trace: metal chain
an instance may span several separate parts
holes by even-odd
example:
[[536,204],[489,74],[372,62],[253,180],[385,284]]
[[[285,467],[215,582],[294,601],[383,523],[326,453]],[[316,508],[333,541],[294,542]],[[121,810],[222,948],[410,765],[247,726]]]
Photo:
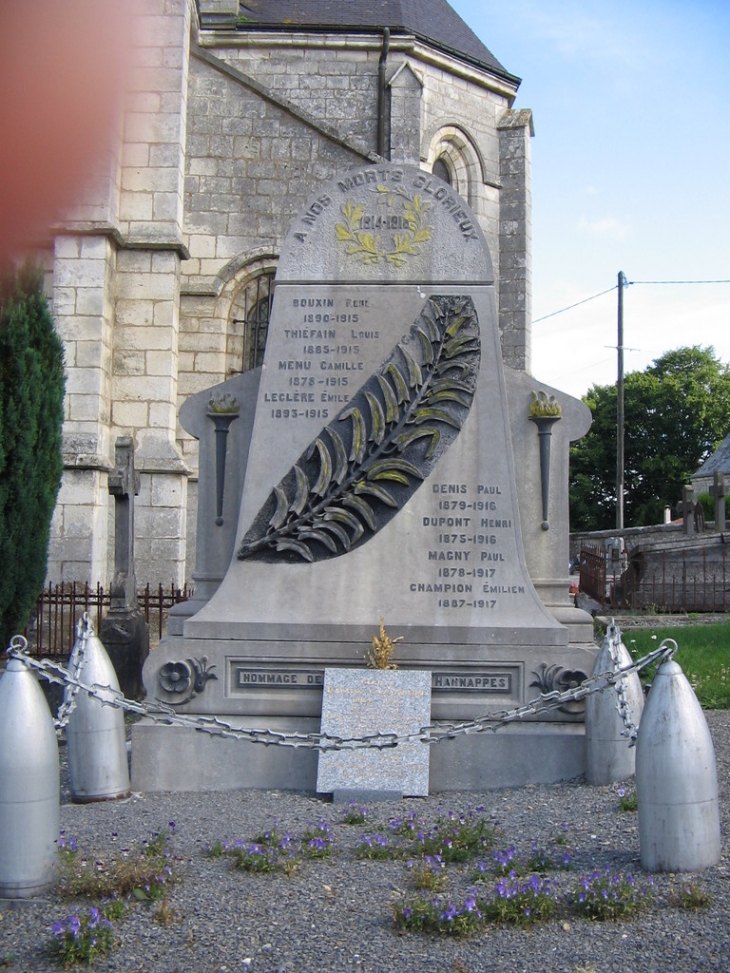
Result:
[[[631,719],[632,714],[626,691],[626,680],[622,679],[615,684],[616,700],[616,709],[624,724],[624,729],[620,735],[627,737],[629,742],[629,747],[634,746],[638,735],[638,727]],[[621,632],[613,619],[607,630],[608,647],[613,663],[614,669],[618,669],[620,664],[619,653],[622,640]]]
[[6,654],[39,673],[47,681],[73,687],[74,695],[81,691],[107,705],[150,718],[155,724],[187,726],[210,735],[262,744],[329,751],[364,749],[389,749],[404,743],[420,742],[430,745],[471,733],[494,732],[509,723],[535,716],[559,707],[568,702],[584,700],[590,694],[603,691],[655,662],[671,659],[678,648],[675,641],[666,638],[656,650],[624,667],[618,667],[590,676],[578,686],[561,692],[555,691],[542,695],[514,709],[489,714],[473,720],[455,723],[429,724],[410,734],[374,733],[358,737],[344,738],[324,733],[279,732],[268,729],[252,729],[237,727],[217,717],[187,715],[158,700],[139,702],[125,698],[120,690],[104,685],[85,683],[63,666],[50,660],[30,658],[14,639]]
[[[79,677],[86,661],[86,644],[92,633],[89,613],[85,611],[78,621],[76,628],[76,639],[68,663],[70,669]],[[74,685],[67,681],[64,685],[64,696],[54,723],[57,734],[66,727],[71,715],[76,707],[78,694],[81,688],[80,684]]]
[[[615,683],[615,691],[617,696],[616,707],[625,728],[620,734],[627,738],[629,747],[634,747],[637,741],[639,728],[632,718],[633,714],[631,705],[628,698],[625,679],[621,679]],[[620,664],[619,653],[622,642],[622,634],[619,628],[612,619],[607,631],[608,647],[613,661],[614,669],[619,669]],[[669,644],[673,645],[673,650],[667,654],[667,658],[671,658],[678,649],[676,641],[672,639],[666,639],[660,644],[664,646]]]

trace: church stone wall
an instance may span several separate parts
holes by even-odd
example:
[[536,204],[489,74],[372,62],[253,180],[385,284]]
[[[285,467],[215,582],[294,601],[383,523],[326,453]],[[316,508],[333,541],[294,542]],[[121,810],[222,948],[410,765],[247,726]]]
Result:
[[359,41],[364,47],[358,48],[356,38],[350,38],[347,47],[338,45],[332,37],[325,47],[325,41],[316,35],[270,36],[268,48],[257,43],[249,48],[236,47],[215,52],[227,62],[265,85],[269,90],[332,128],[343,136],[355,138],[374,152],[377,142],[378,63],[380,52],[377,40]]
[[229,261],[238,257],[278,248],[293,216],[316,184],[337,169],[357,164],[362,159],[354,152],[332,144],[300,119],[246,87],[244,83],[193,57],[191,61],[185,199],[185,231],[191,258],[182,263],[188,292],[214,288],[217,277]]
[[[141,489],[136,501],[137,575],[139,582],[189,581],[194,545],[185,523],[193,523],[198,445],[177,424],[177,410],[188,396],[224,380],[240,367],[240,334],[232,320],[235,300],[253,274],[273,268],[290,221],[312,191],[338,171],[378,159],[378,68],[383,48],[383,35],[273,34],[200,31],[194,0],[141,0],[142,13],[137,21],[135,65],[116,143],[91,175],[85,196],[66,217],[56,242],[54,301],[56,321],[67,348],[68,382],[64,479],[52,530],[49,579],[109,582],[113,567],[112,506],[106,485],[118,435],[133,436]],[[515,125],[508,109],[515,91],[506,82],[411,38],[392,37],[386,65],[385,137],[392,159],[431,168],[441,154],[448,160],[454,185],[476,212],[487,238],[501,290],[499,308],[506,364],[521,370],[529,361],[529,124]]]

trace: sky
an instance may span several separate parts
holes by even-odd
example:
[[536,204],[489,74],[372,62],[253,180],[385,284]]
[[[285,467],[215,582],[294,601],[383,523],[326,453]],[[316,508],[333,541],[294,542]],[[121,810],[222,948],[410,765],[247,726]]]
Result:
[[[535,135],[532,141],[533,276],[532,372],[538,379],[580,397],[594,384],[612,384],[617,378],[617,278],[622,270],[630,284],[624,291],[624,371],[642,371],[666,351],[687,345],[713,346],[720,360],[730,362],[730,0],[481,0],[450,0],[451,4],[508,71],[523,79],[513,108],[533,110]],[[641,283],[723,280],[717,284]],[[584,300],[577,308],[554,314]]]

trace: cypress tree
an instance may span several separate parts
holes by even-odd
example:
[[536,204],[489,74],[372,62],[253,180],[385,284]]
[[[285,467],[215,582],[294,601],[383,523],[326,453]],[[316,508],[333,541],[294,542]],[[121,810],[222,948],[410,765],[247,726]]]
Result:
[[27,265],[18,271],[4,273],[0,279],[0,639],[4,649],[12,635],[22,630],[28,622],[45,578],[50,525],[62,475],[62,434],[64,389],[63,346],[56,332],[47,302],[42,292],[42,273],[37,267]]

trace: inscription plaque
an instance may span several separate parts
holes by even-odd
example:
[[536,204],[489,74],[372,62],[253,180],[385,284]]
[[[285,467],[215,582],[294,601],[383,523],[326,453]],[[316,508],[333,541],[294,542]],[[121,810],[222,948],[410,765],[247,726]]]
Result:
[[[359,737],[376,732],[404,734],[416,733],[430,722],[431,673],[425,671],[326,669],[322,708],[321,732],[344,738]],[[410,796],[428,796],[430,747],[417,741],[412,743],[401,743],[396,748],[345,750],[320,753],[318,766],[317,791],[321,793],[352,790],[394,792]]]
[[468,673],[458,672],[452,672],[434,673],[432,679],[432,692],[438,692],[494,693],[512,695],[513,689],[512,674],[508,672],[491,672],[476,671]]
[[266,689],[278,688],[285,689],[321,689],[324,682],[324,670],[258,669],[250,668],[233,664],[231,686],[233,691],[261,688]]
[[[321,690],[324,685],[324,670],[299,670],[279,668],[254,668],[233,664],[231,668],[231,691],[255,689],[292,689]],[[513,673],[509,671],[493,670],[467,671],[445,671],[431,674],[431,692],[448,692],[487,693],[505,695],[512,695],[514,690]]]

